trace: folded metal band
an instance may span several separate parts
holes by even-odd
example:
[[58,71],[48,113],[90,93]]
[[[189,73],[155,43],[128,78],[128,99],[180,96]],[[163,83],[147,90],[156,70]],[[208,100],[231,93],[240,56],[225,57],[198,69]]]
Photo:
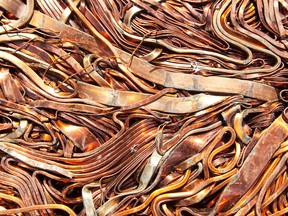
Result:
[[[220,197],[216,206],[216,212],[224,212],[229,210],[247,191],[255,182],[260,176],[263,172],[265,167],[268,163],[276,151],[280,146],[282,142],[284,142],[288,135],[287,109],[287,107],[283,115],[279,116],[264,132],[258,141],[253,149],[247,157],[243,164],[239,170],[234,176],[232,180],[226,187],[222,193]],[[234,192],[237,191],[237,193]]]
[[[205,77],[197,75],[173,73],[164,69],[160,69],[149,63],[145,60],[135,57],[130,56],[132,55],[115,47],[114,48],[118,53],[120,60],[118,63],[120,68],[127,68],[126,62],[132,61],[129,67],[133,74],[147,80],[164,86],[173,88],[199,92],[207,92],[231,94],[241,94],[245,96],[267,101],[277,100],[278,96],[274,87],[251,81],[220,77]],[[43,14],[38,11],[34,11],[30,24],[38,28],[46,29],[50,31],[54,31],[59,33],[58,37],[60,37],[63,41],[67,41],[75,43],[81,47],[90,51],[91,52],[106,56],[113,56],[108,48],[101,40],[81,31],[75,29],[61,22],[51,18]]]

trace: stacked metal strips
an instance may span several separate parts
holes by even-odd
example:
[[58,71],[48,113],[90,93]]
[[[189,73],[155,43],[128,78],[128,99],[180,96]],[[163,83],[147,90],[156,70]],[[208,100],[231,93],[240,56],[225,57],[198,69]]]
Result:
[[288,185],[287,159],[288,155],[288,5],[285,0],[119,0],[1,0],[0,5],[0,159],[0,215],[85,215],[89,216],[162,215],[226,215],[286,215],[288,211],[287,189]]

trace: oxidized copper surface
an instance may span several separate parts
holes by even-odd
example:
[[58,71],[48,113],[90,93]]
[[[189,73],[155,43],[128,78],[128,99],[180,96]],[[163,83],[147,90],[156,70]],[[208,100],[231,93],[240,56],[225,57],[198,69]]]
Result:
[[192,215],[196,216],[231,215],[267,215],[278,216],[288,214],[288,167],[288,4],[286,0],[222,0],[216,1],[200,0],[0,0],[0,215],[71,215],[88,216],[165,215],[169,216]]

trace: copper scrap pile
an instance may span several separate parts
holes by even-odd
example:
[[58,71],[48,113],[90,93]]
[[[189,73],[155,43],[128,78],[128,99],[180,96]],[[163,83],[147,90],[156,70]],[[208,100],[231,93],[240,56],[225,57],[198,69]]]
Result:
[[112,215],[116,216],[135,215],[193,215],[197,216],[214,215],[270,215],[275,216],[286,215],[288,211],[288,199],[287,195],[288,179],[287,161],[288,157],[288,17],[288,4],[285,0],[48,0],[1,0],[0,5],[0,101],[0,215],[62,215],[97,216]]

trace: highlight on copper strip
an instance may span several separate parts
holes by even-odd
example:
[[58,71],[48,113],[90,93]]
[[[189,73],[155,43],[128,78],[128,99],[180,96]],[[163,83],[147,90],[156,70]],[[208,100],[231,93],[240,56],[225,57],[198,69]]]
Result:
[[120,0],[15,0],[0,2],[0,215],[77,215],[81,216],[134,215],[176,216],[181,215],[275,215],[286,215],[288,211],[287,191],[288,125],[287,91],[288,87],[288,3],[283,0],[228,0],[222,1],[198,0]]

